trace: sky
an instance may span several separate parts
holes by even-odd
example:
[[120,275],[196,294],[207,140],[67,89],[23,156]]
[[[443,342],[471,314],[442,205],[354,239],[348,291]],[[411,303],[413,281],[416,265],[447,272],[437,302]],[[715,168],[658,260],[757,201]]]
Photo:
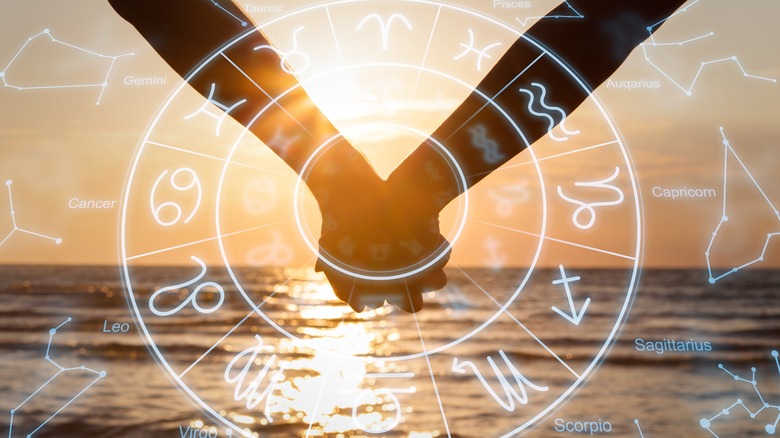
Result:
[[[181,81],[134,29],[114,13],[106,1],[61,1],[14,2],[1,17],[0,64],[7,86],[0,89],[0,180],[10,182],[17,232],[14,228],[7,190],[0,194],[0,240],[0,263],[77,264],[119,264],[121,206],[126,187],[149,187],[165,168],[173,172],[182,159],[160,154],[138,161],[151,164],[129,179],[138,148],[161,106]],[[655,36],[658,43],[690,42],[637,49],[611,79],[595,93],[614,122],[635,167],[642,207],[643,266],[648,267],[705,267],[712,234],[722,218],[724,205],[724,146],[720,126],[737,155],[728,155],[727,216],[709,253],[712,264],[727,269],[760,257],[768,233],[780,231],[780,219],[771,205],[780,205],[778,174],[780,131],[775,119],[780,110],[780,84],[765,79],[780,79],[776,48],[780,31],[774,23],[780,4],[772,0],[688,2],[689,10],[670,19]],[[324,77],[306,84],[307,91],[338,128],[350,131],[356,146],[386,175],[420,140],[418,133],[386,127],[391,123],[403,124],[428,134],[470,93],[469,87],[425,73],[415,88],[418,75],[396,69],[358,69],[347,81],[332,72],[337,49],[321,33],[303,31],[298,45],[313,61],[301,78]],[[275,259],[304,264],[314,256],[290,219],[295,176],[250,137],[241,147],[253,148],[267,173],[231,172],[229,184],[236,184],[218,207],[206,198],[202,211],[219,211],[236,220],[228,226],[243,227],[232,204],[251,211],[258,196],[271,196],[279,207],[257,213],[268,224],[287,220],[286,224],[226,245],[239,257],[236,263],[267,260],[263,249],[281,239],[286,246]],[[547,231],[557,240],[574,241],[579,235],[587,245],[616,252],[631,250],[637,231],[628,201],[606,213],[604,225],[583,236],[572,224],[572,204],[561,203],[555,186],[600,179],[593,167],[621,157],[580,154],[544,162],[544,184],[550,204]],[[491,176],[474,189],[469,217],[537,232],[540,226],[540,181],[533,166],[521,166]],[[453,60],[467,28],[475,30],[479,43],[502,42],[493,54],[500,55],[517,35],[467,14],[452,14],[442,21],[428,65],[450,71],[467,85],[475,86],[499,55],[477,71],[469,60]],[[489,266],[497,258],[508,265],[528,263],[538,242],[533,236],[487,231],[472,221],[455,247],[455,263]],[[355,63],[383,56],[375,29],[357,35],[352,26],[374,9],[344,5],[331,9],[343,56]],[[390,33],[388,56],[411,63],[421,35],[428,36],[436,9],[394,2],[373,2],[381,14],[404,13],[415,26],[406,37]],[[468,6],[521,32],[557,3],[534,0],[530,7],[504,7],[493,1],[448,2]],[[211,237],[215,233],[210,219],[190,228],[147,231],[139,227],[124,237],[137,252],[152,251],[168,239],[175,243]],[[293,31],[300,26],[328,30],[322,7],[311,13],[295,14],[263,29],[280,50],[289,50]],[[565,252],[573,265],[622,266],[617,259],[548,240],[541,264],[555,266]],[[255,2],[237,2],[258,25],[317,3],[301,1]],[[570,116],[570,126],[582,128],[581,147],[609,134],[595,106],[586,105]],[[491,200],[491,193],[514,184],[527,194],[508,212]],[[672,199],[658,196],[664,189],[701,188],[713,197]],[[760,267],[780,267],[780,245],[770,243]],[[105,87],[78,87],[17,90],[13,86],[102,84],[110,68]],[[546,139],[533,147],[540,158],[556,154],[556,145]],[[443,214],[444,228],[451,232],[456,228],[457,204]],[[135,217],[151,216],[145,201],[133,198],[130,205]],[[196,128],[175,133],[183,143],[197,144],[199,133]],[[305,216],[316,237],[319,217],[309,200]],[[149,258],[148,263],[176,263],[186,252]],[[79,200],[104,201],[109,208],[77,209]],[[186,91],[176,105],[199,104],[199,97]],[[216,173],[201,176],[206,190],[214,188]],[[157,85],[134,84],[132,78],[157,78]],[[83,49],[87,52],[51,43],[48,35]],[[378,121],[386,124],[382,130],[366,124]],[[238,132],[238,126],[229,123],[225,132]],[[19,55],[14,58],[26,40],[36,35]],[[527,156],[518,156],[515,164],[529,160]],[[196,170],[198,159],[185,164]]]

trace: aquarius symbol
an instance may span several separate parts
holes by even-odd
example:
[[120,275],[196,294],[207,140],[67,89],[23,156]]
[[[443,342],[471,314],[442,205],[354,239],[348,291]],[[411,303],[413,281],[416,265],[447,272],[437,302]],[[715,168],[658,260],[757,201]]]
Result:
[[491,44],[480,50],[475,49],[475,38],[473,30],[469,28],[468,30],[469,38],[469,44],[461,43],[458,44],[465,50],[463,52],[453,58],[453,60],[459,60],[470,53],[475,53],[477,57],[476,63],[477,71],[482,71],[482,60],[486,58],[492,60],[492,56],[487,53],[490,50],[503,44],[499,42]]
[[396,19],[401,20],[408,30],[412,30],[413,26],[404,15],[397,13],[392,14],[387,20],[383,20],[378,14],[374,13],[369,15],[362,19],[360,23],[356,26],[355,30],[359,31],[363,28],[365,24],[373,19],[377,22],[380,30],[382,42],[382,50],[388,50],[389,36],[392,24]]
[[[213,99],[214,96],[216,84],[212,83],[207,100],[198,110],[189,115],[184,117],[185,121],[194,117],[200,113],[202,113],[216,120],[217,120],[216,135],[219,136],[222,124],[231,111],[247,101],[247,99],[243,99],[229,107]],[[214,105],[223,110],[223,114],[221,115],[216,114],[206,109],[209,103]]]
[[[296,73],[303,73],[310,67],[310,60],[308,55],[298,49],[298,43],[297,39],[299,32],[303,30],[305,26],[301,26],[294,31],[292,36],[293,42],[293,46],[291,50],[286,52],[278,50],[278,49],[270,45],[261,45],[254,48],[254,51],[258,51],[266,49],[274,51],[280,58],[280,68],[286,73],[292,75]],[[300,56],[304,61],[303,65],[300,68],[293,70],[288,61],[291,56]]]
[[[195,256],[191,256],[191,259],[201,266],[201,273],[193,279],[182,283],[161,288],[152,295],[149,300],[149,306],[151,311],[158,316],[170,316],[178,312],[191,303],[194,309],[199,312],[205,314],[213,313],[220,308],[224,301],[225,295],[224,289],[218,283],[212,282],[206,282],[200,283],[184,301],[173,309],[165,311],[160,310],[155,306],[155,301],[161,294],[172,291],[177,291],[199,282],[205,275],[207,271],[206,265],[202,260]],[[198,301],[198,295],[207,287],[215,289],[219,295],[219,299],[217,303],[210,307],[202,307]]]
[[528,181],[525,180],[516,184],[502,186],[498,190],[490,189],[488,195],[497,203],[496,210],[497,214],[502,217],[509,217],[512,213],[514,206],[526,202],[530,199],[530,195],[528,191]]
[[[559,124],[561,129],[565,134],[572,135],[576,135],[580,133],[580,131],[571,131],[566,128],[564,124],[567,116],[562,108],[548,105],[545,101],[547,91],[545,87],[541,84],[534,82],[530,85],[537,88],[540,90],[540,94],[538,102],[541,107],[551,112],[560,113],[561,119]],[[527,89],[520,88],[519,91],[528,95],[529,97],[528,110],[533,116],[542,117],[548,120],[549,124],[548,129],[548,133],[551,139],[558,142],[562,142],[568,140],[568,137],[559,137],[553,134],[552,131],[556,124],[552,116],[543,112],[538,112],[533,109],[533,106],[535,102],[535,96],[533,92]]]
[[468,129],[472,136],[472,144],[483,151],[483,157],[484,161],[490,164],[497,164],[506,158],[506,156],[500,152],[498,143],[487,137],[487,130],[485,126],[480,124],[475,127]]
[[[591,229],[596,220],[596,213],[595,208],[599,207],[619,205],[624,201],[624,192],[616,186],[608,184],[613,181],[619,176],[620,168],[616,166],[613,174],[609,177],[605,179],[593,182],[577,182],[574,186],[581,187],[588,187],[608,189],[618,194],[618,199],[614,201],[603,202],[587,203],[574,199],[570,198],[564,194],[560,185],[557,189],[559,196],[566,201],[575,204],[579,206],[572,215],[572,219],[575,226],[580,229]],[[588,222],[584,224],[580,222],[580,216],[583,212],[587,212],[590,218]]]

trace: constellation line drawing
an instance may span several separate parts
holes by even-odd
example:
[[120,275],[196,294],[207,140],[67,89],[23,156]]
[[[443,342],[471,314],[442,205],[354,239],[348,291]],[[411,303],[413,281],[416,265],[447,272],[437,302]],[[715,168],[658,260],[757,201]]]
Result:
[[62,244],[62,239],[58,237],[53,237],[29,230],[19,226],[16,219],[11,187],[12,185],[12,180],[8,179],[5,184],[7,185],[11,219],[13,228],[0,242],[0,247],[17,232],[27,234],[49,240],[53,241],[58,245]]
[[585,17],[579,12],[570,4],[568,0],[563,1],[566,5],[573,13],[572,15],[559,15],[537,16],[530,16],[523,19],[516,17],[515,19],[519,22],[521,26],[526,27],[528,22],[532,20],[551,19],[582,19]]
[[768,205],[772,210],[780,223],[780,211],[775,207],[757,181],[731,145],[725,134],[723,127],[719,127],[724,147],[724,156],[723,199],[722,214],[719,222],[712,234],[705,254],[709,276],[709,283],[714,284],[718,281],[747,267],[763,261],[770,242],[773,238],[780,235],[780,231],[771,233],[768,233],[760,255],[756,258],[730,270],[718,276],[714,276],[710,257],[713,246],[721,228],[729,219],[727,212],[727,200],[728,169],[729,153],[733,156],[750,179],[752,183],[762,196]]
[[246,27],[248,24],[247,22],[241,19],[221,5],[215,0],[211,0],[211,3],[218,8],[236,20],[240,23],[242,27]]
[[658,22],[646,28],[650,37],[648,42],[640,44],[645,60],[654,68],[688,96],[692,96],[694,88],[705,68],[712,65],[727,62],[732,62],[736,64],[745,78],[749,78],[776,83],[777,79],[759,76],[748,73],[736,55],[708,61],[704,61],[700,63],[699,68],[689,86],[687,86],[676,80],[656,63],[652,61],[648,51],[648,47],[681,46],[687,45],[714,36],[715,32],[712,32],[682,41],[660,43],[656,41],[653,33],[655,29],[673,17],[688,11],[688,9],[700,2],[702,0],[695,0],[695,1]]
[[[100,88],[100,92],[95,105],[100,105],[105,91],[109,84],[108,80],[118,59],[134,55],[133,52],[115,56],[107,55],[95,52],[58,39],[53,36],[50,30],[47,28],[37,34],[27,39],[0,73],[0,79],[5,87],[22,91],[27,90],[55,89],[78,88]],[[106,72],[106,74],[102,82],[98,83],[60,85],[45,85],[27,86],[15,85],[8,81],[7,73],[14,63],[31,42],[39,38],[47,37],[51,43],[58,44],[100,58],[106,58],[111,60]]]
[[96,375],[95,379],[69,400],[25,437],[30,438],[72,403],[100,380],[106,377],[106,371],[97,371],[89,368],[83,365],[76,367],[65,368],[52,359],[50,355],[52,341],[58,330],[73,319],[69,316],[66,320],[56,327],[49,330],[49,339],[45,355],[45,360],[53,365],[57,368],[57,372],[23,401],[13,409],[10,410],[10,421],[9,438],[11,438],[13,430],[13,424],[15,413],[47,386],[61,375],[69,372],[78,371],[83,371]]
[[645,438],[645,437],[640,426],[639,420],[638,419],[634,419],[634,423],[638,431],[640,438]]
[[[752,375],[750,380],[743,378],[727,369],[723,364],[719,364],[718,368],[724,371],[736,381],[750,384],[755,392],[761,404],[760,408],[754,412],[746,405],[742,399],[737,399],[737,401],[717,414],[710,418],[702,418],[699,423],[701,427],[705,429],[717,438],[720,438],[711,428],[714,421],[722,416],[729,415],[731,410],[739,406],[747,412],[751,419],[755,419],[756,416],[767,409],[774,409],[778,411],[778,415],[774,422],[766,425],[765,428],[766,433],[772,435],[776,432],[778,423],[780,423],[780,405],[768,403],[759,389],[756,377],[756,367],[751,367]],[[778,358],[779,354],[777,350],[773,350],[771,353],[778,371],[778,375],[780,375],[780,361]]]

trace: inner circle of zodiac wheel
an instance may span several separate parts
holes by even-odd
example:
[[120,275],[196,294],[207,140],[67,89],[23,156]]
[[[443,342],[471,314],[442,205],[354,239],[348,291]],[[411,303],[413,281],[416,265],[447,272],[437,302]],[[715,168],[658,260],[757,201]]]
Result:
[[[130,171],[122,209],[121,248],[128,299],[146,343],[168,376],[205,414],[232,435],[329,436],[369,433],[385,436],[502,436],[530,430],[574,393],[601,363],[627,316],[638,277],[641,248],[640,200],[629,154],[608,113],[575,71],[542,45],[510,26],[474,11],[434,1],[353,1],[336,1],[295,10],[236,37],[196,67],[166,101],[146,132]],[[327,281],[314,271],[322,219],[304,178],[287,168],[277,157],[305,136],[316,136],[324,152],[330,139],[293,116],[297,102],[289,97],[302,88],[339,129],[340,135],[360,149],[381,174],[388,175],[416,146],[426,142],[440,145],[445,156],[451,144],[467,144],[486,162],[503,158],[496,144],[511,141],[526,149],[470,188],[461,187],[440,216],[442,234],[452,245],[446,288],[425,294],[425,308],[410,314],[388,304],[357,313],[336,298]],[[283,60],[282,71],[298,79],[296,86],[270,93],[267,104],[256,106],[248,99],[223,100],[219,91],[228,84],[201,79],[217,68],[229,68],[250,87],[260,87],[256,72],[243,70],[236,61],[243,42],[260,31],[276,44],[253,49],[276,52]],[[474,88],[503,52],[517,41],[535,54],[497,94]],[[445,139],[430,133],[472,92],[480,102],[478,110]],[[567,90],[588,96],[571,117],[555,103],[561,77]],[[471,177],[468,165],[450,154],[451,176],[426,166],[419,173],[430,179]],[[560,78],[554,84],[533,73],[540,64]],[[528,119],[545,127],[545,135],[534,142]],[[274,133],[264,145],[252,132],[259,126]],[[241,111],[250,116],[242,127],[230,117]],[[310,166],[328,165],[327,157],[309,157]],[[144,277],[150,266],[159,266],[153,280]],[[381,259],[382,247],[371,252]]]

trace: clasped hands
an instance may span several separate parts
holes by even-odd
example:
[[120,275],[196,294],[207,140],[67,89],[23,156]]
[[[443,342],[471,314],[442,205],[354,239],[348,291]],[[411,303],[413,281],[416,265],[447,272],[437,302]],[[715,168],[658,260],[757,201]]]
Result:
[[337,297],[359,313],[366,308],[379,308],[386,302],[409,312],[418,312],[423,306],[423,293],[443,288],[448,281],[443,269],[450,257],[450,244],[440,232],[438,216],[443,205],[433,195],[430,187],[415,187],[411,181],[400,181],[396,178],[382,180],[373,170],[364,166],[352,166],[348,163],[332,163],[336,170],[307,182],[318,202],[322,218],[322,230],[319,242],[319,256],[314,270],[325,274]]

